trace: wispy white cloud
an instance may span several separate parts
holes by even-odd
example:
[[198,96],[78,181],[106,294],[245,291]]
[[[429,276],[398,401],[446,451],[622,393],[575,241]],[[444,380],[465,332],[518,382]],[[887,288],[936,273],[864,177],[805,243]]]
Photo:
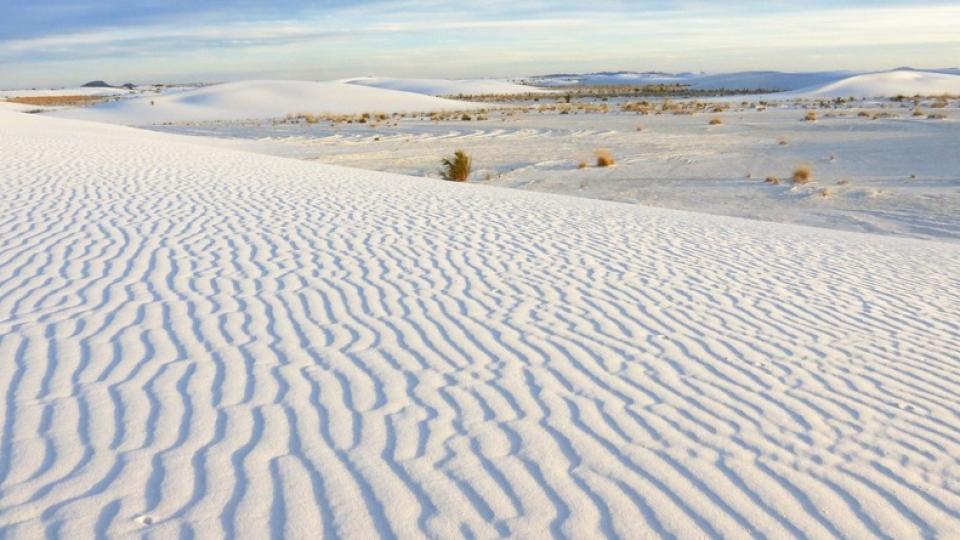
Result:
[[[0,60],[7,73],[23,73],[26,65],[39,74],[48,66],[78,65],[102,70],[118,69],[129,77],[150,77],[150,61],[135,68],[128,58],[149,58],[159,65],[174,57],[182,62],[183,73],[201,72],[201,65],[223,74],[280,65],[292,74],[318,72],[318,58],[325,63],[321,71],[349,75],[348,69],[362,68],[381,72],[403,70],[420,75],[431,74],[474,75],[476,67],[498,65],[501,72],[533,68],[540,62],[546,71],[582,63],[622,63],[615,67],[685,69],[791,68],[790,62],[817,57],[823,62],[845,63],[820,67],[870,68],[889,61],[929,65],[955,63],[960,42],[955,22],[960,21],[960,5],[911,3],[883,6],[812,3],[804,8],[757,2],[628,2],[601,0],[593,3],[489,1],[482,8],[466,9],[452,1],[355,3],[334,8],[297,10],[296,17],[277,12],[266,18],[245,18],[232,15],[227,21],[211,10],[172,24],[169,19],[113,26],[98,25],[81,31],[47,33],[0,41]],[[454,49],[458,55],[455,63],[444,59]],[[281,62],[263,60],[271,55],[282,55]],[[907,62],[904,53],[924,55]],[[11,83],[0,73],[0,83]]]

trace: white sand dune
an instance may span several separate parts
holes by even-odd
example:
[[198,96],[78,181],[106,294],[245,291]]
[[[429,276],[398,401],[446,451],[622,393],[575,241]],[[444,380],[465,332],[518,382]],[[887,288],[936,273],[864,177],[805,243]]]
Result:
[[264,119],[299,113],[322,113],[345,114],[368,112],[409,112],[474,109],[485,105],[445,99],[413,93],[333,82],[285,81],[243,81],[209,86],[193,90],[166,95],[145,97],[105,103],[89,108],[64,110],[56,113],[58,117],[131,125],[144,125],[177,122],[229,120]]
[[0,101],[0,111],[15,112],[23,112],[41,110],[56,110],[52,107],[42,107],[14,102]]
[[136,90],[129,90],[125,88],[101,87],[81,87],[71,88],[48,89],[30,89],[8,90],[0,90],[0,100],[15,97],[44,97],[67,96],[116,96],[133,94]]
[[842,71],[812,72],[802,72],[753,71],[747,72],[702,75],[691,78],[686,82],[696,89],[719,89],[772,90],[789,91],[826,85],[855,75],[855,73]]
[[423,94],[433,96],[483,95],[538,93],[547,93],[551,91],[532,86],[516,84],[497,80],[482,79],[466,80],[393,78],[365,77],[344,80],[345,83]]
[[808,95],[812,97],[862,97],[866,98],[899,95],[933,95],[946,93],[955,94],[960,93],[956,77],[960,76],[960,70],[952,69],[920,70],[901,68],[895,70],[871,73],[844,71],[800,72],[756,71],[711,74],[697,73],[668,74],[662,73],[605,73],[576,75],[568,74],[532,78],[536,83],[546,86],[565,84],[685,84],[695,89],[758,90],[773,90]]
[[960,75],[912,70],[896,70],[892,71],[859,75],[821,86],[798,90],[796,94],[806,97],[848,97],[863,98],[888,97],[900,95],[909,96],[932,96],[945,94],[960,95]]
[[960,532],[960,245],[829,231],[366,172],[195,145],[189,139],[120,127],[0,112],[0,458],[0,537],[356,537],[744,537],[957,538]]

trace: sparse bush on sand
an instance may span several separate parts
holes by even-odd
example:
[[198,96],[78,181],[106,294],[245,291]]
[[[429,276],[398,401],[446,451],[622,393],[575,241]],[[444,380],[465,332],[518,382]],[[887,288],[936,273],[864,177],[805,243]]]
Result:
[[765,182],[774,185],[778,185],[781,183],[780,179],[774,176],[768,176],[765,180]]
[[805,184],[809,183],[812,179],[812,172],[809,166],[799,166],[794,172],[792,178],[793,182],[797,184]]
[[588,163],[587,160],[581,160],[578,164],[578,169],[585,169],[588,167]]
[[597,166],[602,168],[607,167],[614,165],[615,161],[610,151],[603,149],[598,149],[595,153],[597,160]]
[[457,150],[453,156],[445,158],[441,161],[442,167],[440,172],[442,179],[450,181],[465,182],[470,176],[472,165],[472,159],[462,150]]
[[714,117],[709,121],[709,125],[722,125],[723,121],[721,117]]
[[803,119],[805,121],[810,122],[816,122],[818,117],[816,112],[814,111],[809,111],[811,112],[807,112]]

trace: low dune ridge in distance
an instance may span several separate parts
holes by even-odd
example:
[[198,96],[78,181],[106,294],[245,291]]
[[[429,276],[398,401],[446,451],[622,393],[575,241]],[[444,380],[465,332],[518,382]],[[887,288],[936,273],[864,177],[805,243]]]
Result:
[[926,97],[943,95],[960,96],[960,75],[955,74],[903,69],[891,71],[852,76],[838,81],[820,86],[797,90],[796,95],[813,98],[871,98],[905,96],[922,96]]
[[364,77],[363,78],[345,79],[346,83],[422,94],[434,96],[453,96],[462,95],[466,96],[508,94],[550,94],[551,90],[525,85],[490,79],[470,79],[466,80]]
[[146,125],[175,122],[220,121],[274,118],[296,113],[336,114],[449,111],[479,109],[487,105],[470,103],[413,93],[335,82],[287,81],[262,80],[217,84],[187,91],[157,96],[149,96],[115,101],[88,108],[67,110],[55,113],[59,117],[129,125]]

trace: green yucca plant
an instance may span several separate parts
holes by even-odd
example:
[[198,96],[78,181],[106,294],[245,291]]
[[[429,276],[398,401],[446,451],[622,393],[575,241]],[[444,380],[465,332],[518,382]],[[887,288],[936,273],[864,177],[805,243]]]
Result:
[[441,176],[444,180],[462,182],[466,181],[471,173],[472,164],[472,160],[463,150],[457,150],[453,156],[445,158],[441,161],[442,167],[440,171]]

